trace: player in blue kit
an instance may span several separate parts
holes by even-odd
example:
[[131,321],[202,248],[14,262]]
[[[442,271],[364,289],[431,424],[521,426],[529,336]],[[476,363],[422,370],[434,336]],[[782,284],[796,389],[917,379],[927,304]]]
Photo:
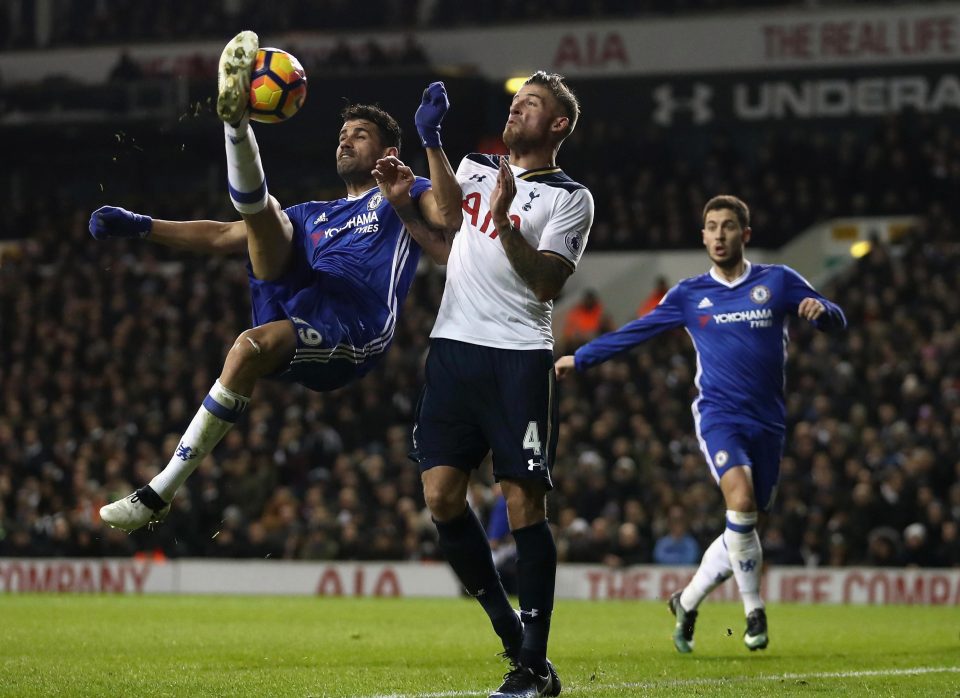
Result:
[[440,230],[458,228],[461,219],[459,207],[448,209],[435,198],[428,179],[409,177],[398,186],[381,191],[373,174],[378,160],[399,155],[401,133],[397,122],[379,107],[358,104],[345,108],[336,154],[336,170],[346,186],[346,197],[334,201],[310,202],[283,209],[269,194],[247,109],[249,77],[259,41],[253,32],[242,32],[227,45],[221,58],[218,114],[224,122],[230,199],[244,220],[232,223],[209,221],[168,222],[109,206],[98,209],[90,218],[90,230],[95,239],[143,237],[168,246],[202,252],[247,252],[254,327],[241,333],[226,356],[222,373],[209,392],[164,470],[138,491],[101,509],[102,521],[129,532],[166,516],[178,488],[246,410],[255,383],[265,376],[298,383],[317,391],[333,390],[368,373],[391,345],[399,313],[411,284],[422,249],[411,236],[431,234],[428,225]]
[[716,196],[707,203],[703,212],[703,241],[713,265],[708,273],[681,281],[669,291],[652,312],[582,346],[571,356],[560,357],[555,366],[558,377],[595,366],[665,331],[683,326],[690,334],[698,357],[695,383],[700,392],[692,407],[697,435],[706,460],[721,489],[727,510],[725,531],[708,547],[689,586],[671,597],[668,605],[677,618],[673,638],[678,652],[691,652],[698,606],[711,591],[733,574],[742,598],[747,619],[744,641],[749,650],[764,649],[768,643],[767,620],[760,594],[762,551],[756,528],[759,510],[765,512],[772,506],[778,484],[785,429],[784,388],[788,317],[792,315],[809,321],[819,330],[832,331],[847,327],[843,311],[812,288],[804,278],[787,266],[751,264],[743,255],[751,236],[748,206],[735,196]]

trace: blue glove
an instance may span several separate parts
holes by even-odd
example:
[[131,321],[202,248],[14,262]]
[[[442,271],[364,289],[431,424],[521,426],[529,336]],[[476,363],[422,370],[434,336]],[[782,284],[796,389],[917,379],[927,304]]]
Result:
[[89,223],[89,231],[96,240],[113,239],[146,238],[151,231],[153,219],[149,216],[138,214],[119,207],[109,206],[103,206],[92,213]]
[[415,115],[415,124],[424,147],[441,147],[440,132],[440,125],[449,107],[449,100],[443,82],[433,82],[423,92],[422,102]]

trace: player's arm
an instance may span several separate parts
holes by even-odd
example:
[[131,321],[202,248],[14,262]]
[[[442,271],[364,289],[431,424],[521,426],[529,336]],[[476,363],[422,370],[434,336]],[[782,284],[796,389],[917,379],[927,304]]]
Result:
[[429,178],[432,184],[432,190],[426,193],[419,199],[420,210],[423,217],[432,228],[453,233],[459,230],[462,222],[462,190],[442,146],[440,137],[441,123],[451,105],[443,82],[433,82],[424,90],[421,101],[414,118],[416,127],[428,159]]
[[626,351],[667,330],[683,326],[685,321],[681,300],[682,292],[675,286],[664,297],[656,308],[646,315],[630,322],[612,332],[600,336],[580,347],[574,354],[560,357],[555,364],[556,375],[561,378],[575,370],[582,371],[606,361],[621,353]]
[[426,190],[419,196],[419,202],[413,199],[411,192],[416,179],[411,169],[393,155],[377,161],[376,166],[372,173],[379,186],[380,191],[391,205],[409,233],[431,259],[438,264],[445,265],[448,259],[453,239],[453,233],[444,229],[435,227],[423,215],[423,199],[433,190]]
[[226,222],[207,220],[185,221],[171,221],[155,219],[149,240],[173,248],[209,254],[241,254],[247,250],[247,227],[244,221]]
[[496,186],[491,196],[490,205],[491,216],[496,227],[499,238],[513,269],[533,292],[540,302],[547,302],[556,298],[574,269],[571,263],[556,253],[537,250],[528,243],[509,218],[509,208],[516,194],[516,185],[507,157],[501,157]]
[[439,264],[446,264],[454,236],[462,224],[462,191],[442,146],[440,138],[441,123],[449,107],[449,101],[443,82],[433,82],[424,90],[421,103],[415,115],[415,124],[427,156],[429,173],[432,188],[422,194],[416,204],[416,212],[401,202],[394,206],[409,231],[432,259]]
[[423,193],[418,202],[420,212],[424,220],[434,229],[447,232],[450,241],[461,226],[463,218],[462,201],[462,189],[443,150],[439,148],[426,148],[429,171],[428,176],[433,188]]
[[96,240],[142,238],[170,247],[194,252],[216,254],[243,253],[246,249],[246,226],[243,221],[225,222],[207,220],[185,221],[171,221],[156,219],[112,206],[103,206],[92,214],[89,223],[89,232]]
[[810,321],[817,329],[828,332],[843,330],[847,327],[847,321],[844,313],[840,306],[830,301],[812,287],[807,280],[794,270],[788,267],[784,267],[784,274],[787,302],[798,317]]

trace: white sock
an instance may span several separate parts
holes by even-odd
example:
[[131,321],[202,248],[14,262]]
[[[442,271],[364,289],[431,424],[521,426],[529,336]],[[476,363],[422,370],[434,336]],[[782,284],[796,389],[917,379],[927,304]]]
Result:
[[682,593],[680,599],[681,606],[688,611],[697,609],[700,604],[711,592],[730,577],[733,573],[728,552],[723,541],[723,533],[713,541],[704,554],[696,573]]
[[727,510],[727,526],[723,535],[732,568],[743,602],[746,614],[764,606],[759,594],[762,563],[762,550],[756,528],[757,512],[739,512]]
[[163,471],[151,480],[150,486],[165,502],[170,502],[180,487],[202,460],[219,442],[234,424],[247,407],[249,397],[242,396],[226,388],[217,380],[184,434],[173,456]]
[[228,186],[229,193],[234,206],[240,213],[249,214],[257,213],[267,207],[268,193],[256,138],[252,129],[249,125],[249,117],[245,116],[236,126],[224,123]]

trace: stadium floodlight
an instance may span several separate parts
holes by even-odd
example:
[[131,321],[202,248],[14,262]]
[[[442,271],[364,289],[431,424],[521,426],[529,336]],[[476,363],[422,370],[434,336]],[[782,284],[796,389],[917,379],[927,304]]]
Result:
[[530,76],[523,76],[521,77],[512,77],[507,79],[504,84],[504,87],[507,92],[512,95],[517,93],[522,87],[528,78]]
[[851,256],[858,259],[868,254],[871,249],[871,242],[867,240],[862,240],[856,242],[851,245],[850,252]]

